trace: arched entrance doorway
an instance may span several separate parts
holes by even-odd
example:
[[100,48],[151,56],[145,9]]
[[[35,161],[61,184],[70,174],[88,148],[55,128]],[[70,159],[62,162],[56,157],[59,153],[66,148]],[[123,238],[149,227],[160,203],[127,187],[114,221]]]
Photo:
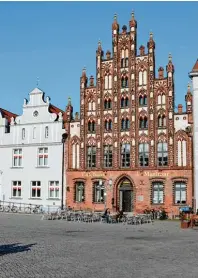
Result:
[[132,212],[133,208],[133,188],[132,184],[130,180],[126,178],[123,178],[120,182],[118,188],[119,207],[119,209],[123,211],[124,212]]

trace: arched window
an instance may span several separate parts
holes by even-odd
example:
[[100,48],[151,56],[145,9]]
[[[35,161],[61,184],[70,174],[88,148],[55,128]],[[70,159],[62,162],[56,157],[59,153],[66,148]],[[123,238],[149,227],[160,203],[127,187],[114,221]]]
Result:
[[160,94],[158,96],[158,104],[162,104],[162,98]]
[[146,116],[143,118],[144,117],[140,117],[139,123],[139,127],[140,129],[144,129],[148,128],[148,120]]
[[139,106],[143,106],[143,98],[141,94],[139,97]]
[[157,150],[158,164],[160,166],[167,166],[168,164],[168,148],[167,143],[163,142],[159,142],[157,146]]
[[121,129],[124,130],[128,130],[130,127],[130,122],[128,118],[124,119],[122,119],[121,122]]
[[95,121],[89,121],[88,124],[88,131],[91,132],[95,132]]
[[110,118],[109,120],[105,120],[105,130],[109,131],[112,130],[112,121]]
[[129,67],[128,66],[128,49],[122,49],[121,52],[121,68]]
[[122,77],[121,80],[121,87],[123,88],[127,88],[128,86],[128,77],[126,76],[124,77]]
[[166,99],[165,94],[162,94],[162,104],[166,104]]
[[158,127],[165,127],[166,125],[166,119],[165,115],[159,115],[158,118]]
[[74,169],[78,169],[80,165],[79,166],[80,158],[80,148],[78,143],[74,144],[72,146],[72,168]]
[[158,127],[162,127],[162,118],[160,114],[158,117]]
[[112,103],[110,97],[107,101],[107,99],[105,99],[104,104],[104,109],[107,109],[105,110],[110,109],[112,108]]
[[49,127],[47,125],[45,128],[45,138],[48,138],[49,134]]
[[178,160],[178,166],[186,166],[187,164],[187,144],[186,140],[179,140],[177,143]]
[[127,97],[124,98],[123,96],[121,99],[121,108],[128,107],[129,105],[129,98]]
[[147,72],[146,69],[143,73],[143,85],[147,85]]

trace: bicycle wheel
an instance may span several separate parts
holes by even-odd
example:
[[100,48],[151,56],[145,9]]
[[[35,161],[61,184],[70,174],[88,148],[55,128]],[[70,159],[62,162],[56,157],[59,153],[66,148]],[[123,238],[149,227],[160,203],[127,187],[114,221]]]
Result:
[[4,211],[4,207],[2,206],[0,206],[0,212],[3,212]]
[[13,206],[12,208],[12,212],[15,213],[19,212],[18,211],[18,207],[17,206]]
[[10,207],[8,206],[7,207],[6,206],[4,210],[6,211],[4,212],[10,212]]
[[31,212],[31,211],[30,207],[26,207],[24,211],[26,212],[24,213],[30,214]]

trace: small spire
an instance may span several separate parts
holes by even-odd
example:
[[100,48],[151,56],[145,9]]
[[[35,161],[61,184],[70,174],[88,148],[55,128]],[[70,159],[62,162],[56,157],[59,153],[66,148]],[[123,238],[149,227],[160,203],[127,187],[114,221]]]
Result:
[[135,19],[134,13],[134,9],[131,14],[132,21],[133,20]]
[[115,12],[114,17],[114,21],[117,21],[117,14]]
[[71,105],[71,97],[68,97],[68,105]]
[[187,87],[188,89],[188,91],[190,91],[191,87],[189,82]]
[[98,47],[101,47],[101,40],[99,39],[98,43]]
[[170,63],[171,61],[172,63],[172,56],[170,52],[168,58]]
[[150,39],[153,39],[153,32],[151,30],[150,35]]

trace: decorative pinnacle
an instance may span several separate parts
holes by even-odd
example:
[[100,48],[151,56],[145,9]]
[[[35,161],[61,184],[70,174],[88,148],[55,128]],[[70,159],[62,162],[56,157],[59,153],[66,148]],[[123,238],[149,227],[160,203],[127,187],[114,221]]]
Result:
[[170,52],[168,58],[170,63],[171,61],[172,63],[172,56]]
[[36,85],[38,89],[39,83],[39,77],[37,77],[37,82]]
[[150,39],[153,39],[153,32],[151,30],[150,35]]
[[133,21],[135,17],[134,14],[134,9],[131,14],[132,19]]
[[114,21],[117,21],[117,14],[115,12],[114,17]]
[[188,87],[187,85],[188,91],[190,91],[191,85],[190,87],[190,83],[188,83]]
[[99,39],[98,43],[98,47],[101,47],[101,40]]
[[71,97],[68,97],[68,105],[71,105]]

